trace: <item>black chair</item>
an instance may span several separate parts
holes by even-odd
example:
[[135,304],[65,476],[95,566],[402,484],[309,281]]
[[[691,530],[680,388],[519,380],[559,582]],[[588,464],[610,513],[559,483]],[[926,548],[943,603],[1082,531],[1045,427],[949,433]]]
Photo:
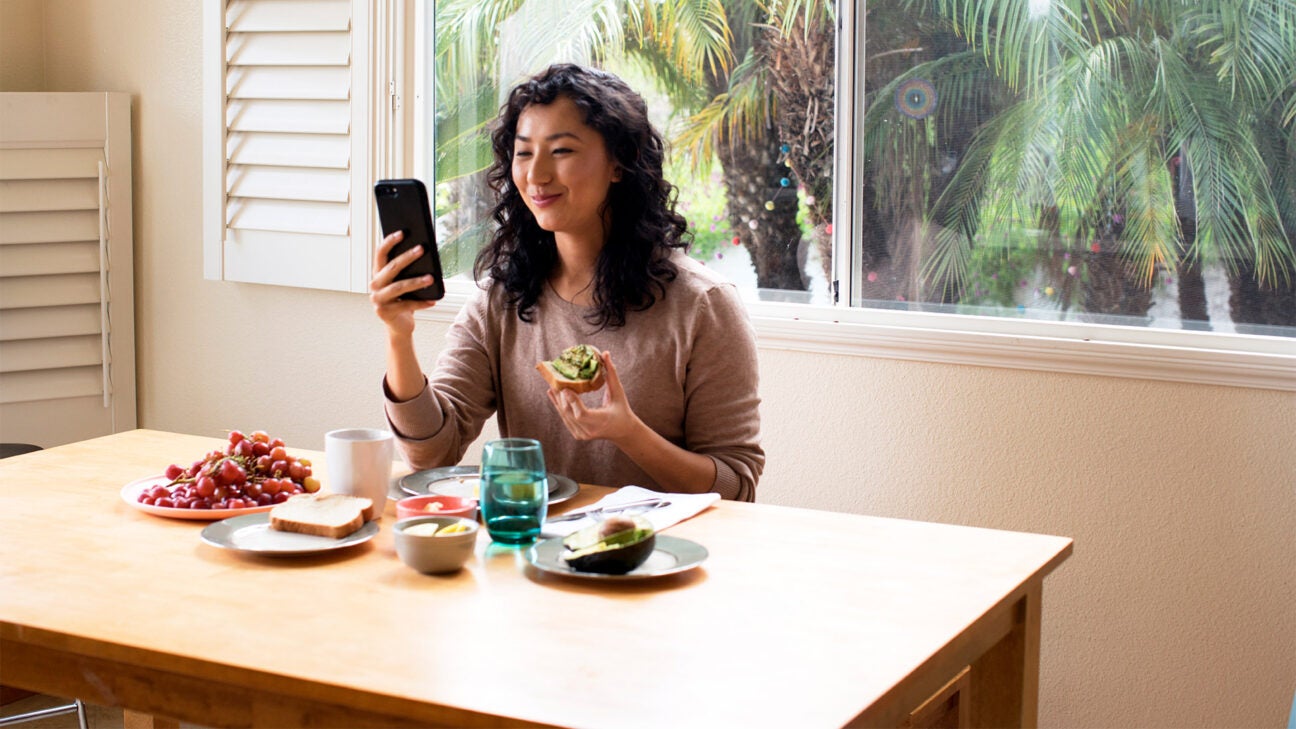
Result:
[[[78,699],[69,703],[43,709],[26,712],[10,716],[0,717],[0,727],[76,712],[80,729],[88,729],[85,705]],[[24,454],[42,450],[40,446],[24,443],[0,443],[0,459]]]

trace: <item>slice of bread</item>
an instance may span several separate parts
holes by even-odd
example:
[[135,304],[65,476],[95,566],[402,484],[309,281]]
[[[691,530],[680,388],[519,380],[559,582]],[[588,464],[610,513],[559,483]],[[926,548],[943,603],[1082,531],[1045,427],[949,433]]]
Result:
[[294,495],[284,502],[273,507],[269,512],[270,524],[273,529],[339,539],[356,531],[373,517],[374,509],[372,499],[332,493],[317,492]]
[[599,368],[592,379],[585,380],[568,378],[554,368],[551,362],[545,361],[537,364],[536,368],[549,384],[550,388],[556,390],[569,389],[577,393],[585,393],[600,389],[605,381],[603,368]]

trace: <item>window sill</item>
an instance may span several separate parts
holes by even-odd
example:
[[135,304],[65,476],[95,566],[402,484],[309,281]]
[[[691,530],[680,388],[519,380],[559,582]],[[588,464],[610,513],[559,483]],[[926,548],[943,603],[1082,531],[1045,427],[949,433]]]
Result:
[[[809,305],[748,301],[760,348],[1120,377],[1201,384],[1296,391],[1296,339],[1131,327],[874,309],[849,309]],[[418,319],[451,323],[471,294],[472,284],[465,281],[447,281],[447,296],[435,307],[418,314]]]

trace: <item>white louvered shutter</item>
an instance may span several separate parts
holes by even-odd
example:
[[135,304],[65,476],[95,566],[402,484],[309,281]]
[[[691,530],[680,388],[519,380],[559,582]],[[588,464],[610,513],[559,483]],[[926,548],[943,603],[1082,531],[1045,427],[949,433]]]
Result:
[[50,446],[136,427],[132,249],[130,96],[121,93],[0,93],[0,440]]
[[205,63],[204,146],[204,264],[205,278],[339,290],[366,291],[370,275],[371,215],[370,130],[373,111],[370,78],[368,0],[232,0],[211,3],[206,21],[208,53]]

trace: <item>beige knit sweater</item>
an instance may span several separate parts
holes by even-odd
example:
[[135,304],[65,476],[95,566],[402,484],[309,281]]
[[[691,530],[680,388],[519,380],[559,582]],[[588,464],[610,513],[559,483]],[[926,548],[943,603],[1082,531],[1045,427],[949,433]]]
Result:
[[[480,461],[480,453],[464,454],[493,412],[502,436],[535,438],[542,442],[547,469],[582,482],[613,486],[636,485],[667,491],[609,441],[577,441],[569,433],[545,395],[547,385],[534,366],[575,344],[585,343],[610,352],[632,408],[647,425],[673,443],[715,459],[716,478],[709,488],[728,499],[751,501],[765,461],[760,436],[757,358],[752,327],[734,286],[691,258],[675,255],[681,273],[649,310],[628,312],[626,326],[597,331],[582,318],[587,310],[566,302],[549,290],[539,299],[532,324],[520,321],[498,285],[477,293],[458,315],[424,391],[409,401],[395,402],[384,384],[388,420],[407,463],[416,470]],[[591,407],[602,403],[603,390],[582,396]]]

